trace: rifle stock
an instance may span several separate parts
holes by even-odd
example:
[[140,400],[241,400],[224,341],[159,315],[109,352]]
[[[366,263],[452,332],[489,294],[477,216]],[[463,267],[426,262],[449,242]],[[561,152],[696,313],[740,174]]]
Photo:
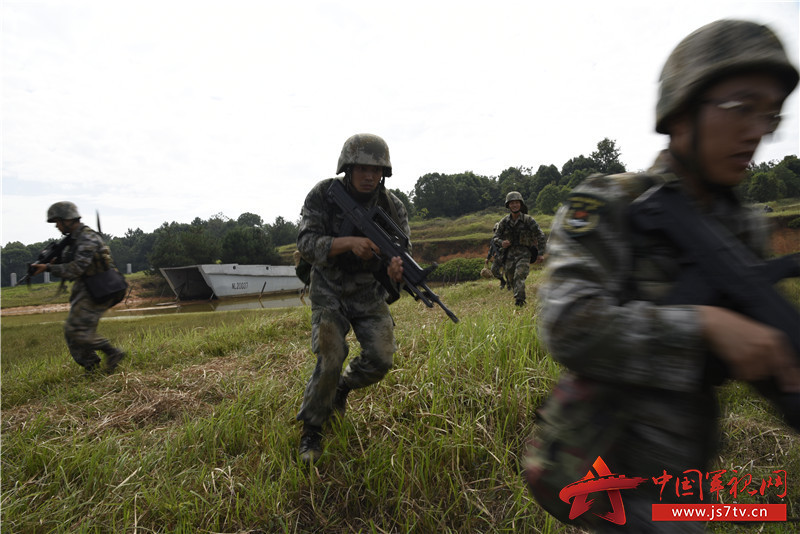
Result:
[[[636,232],[665,235],[681,252],[685,267],[672,292],[660,303],[723,306],[782,331],[787,337],[796,358],[800,361],[800,312],[776,291],[773,284],[784,278],[800,276],[800,254],[794,254],[767,261],[760,259],[716,221],[695,211],[681,192],[657,185],[631,205],[630,220]],[[752,383],[756,389],[775,404],[789,425],[800,431],[800,394],[780,391],[774,377]],[[713,356],[710,365],[719,378],[727,378],[729,374],[723,362]]]
[[[409,240],[400,227],[377,205],[368,210],[356,202],[347,192],[340,180],[334,180],[328,190],[327,195],[342,211],[347,222],[355,229],[375,243],[381,251],[381,260],[387,266],[392,257],[400,257],[403,264],[403,273],[404,289],[417,300],[421,300],[427,307],[432,308],[434,303],[438,304],[453,322],[459,322],[457,317],[426,284],[426,276],[436,268],[436,264],[424,269],[418,265],[408,252]],[[390,295],[390,303],[400,297],[396,288],[383,272],[376,276]]]

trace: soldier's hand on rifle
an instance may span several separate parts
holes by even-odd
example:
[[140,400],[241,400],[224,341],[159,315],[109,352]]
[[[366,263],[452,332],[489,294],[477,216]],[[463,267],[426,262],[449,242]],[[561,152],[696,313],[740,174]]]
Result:
[[403,266],[402,259],[398,256],[392,258],[387,268],[387,274],[394,282],[398,283],[402,281],[403,277]]
[[380,249],[369,239],[365,237],[347,236],[343,237],[338,237],[334,238],[328,257],[333,257],[348,251],[352,252],[358,257],[364,260],[372,259],[376,255],[380,255]]
[[351,246],[351,250],[355,255],[364,260],[372,259],[376,255],[380,255],[380,249],[369,239],[365,237],[350,237],[353,241]]
[[800,392],[800,370],[785,334],[781,331],[724,308],[705,306],[698,306],[705,336],[717,356],[727,363],[734,378],[750,381],[754,381],[774,377],[783,392]]
[[30,276],[35,276],[43,272],[47,269],[48,264],[47,264],[36,263],[31,265],[33,272]]
[[510,240],[504,240],[501,242],[501,246],[505,249],[505,248],[509,248],[511,245],[511,244]]

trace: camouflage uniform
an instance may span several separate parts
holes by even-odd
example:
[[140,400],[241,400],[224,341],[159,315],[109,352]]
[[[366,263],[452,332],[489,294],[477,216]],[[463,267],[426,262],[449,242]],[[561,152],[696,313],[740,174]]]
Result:
[[[518,303],[526,301],[526,291],[525,282],[529,274],[530,263],[537,259],[531,257],[530,246],[536,246],[541,256],[544,252],[546,245],[546,238],[540,227],[533,218],[525,213],[520,212],[518,217],[515,221],[510,214],[504,217],[498,224],[493,240],[496,247],[506,251],[504,267],[507,282],[513,291],[514,298]],[[513,243],[506,249],[502,249],[502,243],[505,239]]]
[[[494,239],[494,233],[496,233],[499,222],[494,227],[494,231],[493,236],[490,242],[489,250],[487,256],[487,261],[491,259],[492,260],[491,275],[501,282],[500,287],[503,288],[506,286],[506,281],[504,275],[505,252],[503,248],[497,245]],[[509,284],[507,289],[511,290],[511,285]]]
[[[386,289],[375,279],[375,272],[386,267],[377,257],[365,262],[349,251],[333,258],[327,258],[334,238],[339,234],[344,218],[338,207],[326,198],[326,193],[332,181],[338,178],[320,181],[308,195],[302,208],[297,245],[302,256],[314,266],[311,272],[310,298],[312,303],[312,350],[317,357],[317,364],[306,387],[302,406],[296,418],[314,426],[321,426],[330,416],[340,378],[349,389],[358,389],[380,381],[391,369],[396,348],[393,332],[394,324],[386,299]],[[378,203],[390,215],[396,214],[396,222],[407,236],[411,233],[404,204],[382,185],[362,204],[368,209]],[[351,359],[343,373],[342,368],[349,351],[345,337],[351,326],[361,346],[361,354]]]
[[[721,157],[701,154],[697,147],[707,141],[702,134],[710,119],[701,122],[699,109],[711,87],[735,75],[766,71],[784,83],[787,96],[797,84],[798,72],[789,62],[776,36],[766,27],[744,21],[716,21],[692,33],[677,46],[663,67],[656,117],[656,132],[671,134],[671,152],[662,152],[652,168],[645,174],[595,175],[576,188],[556,215],[550,239],[547,279],[540,289],[540,332],[553,357],[567,369],[539,413],[537,427],[525,453],[525,474],[535,499],[553,515],[566,522],[572,505],[559,499],[561,488],[586,476],[599,455],[613,474],[646,479],[640,487],[620,491],[627,522],[621,526],[597,517],[596,498],[589,513],[579,514],[575,522],[608,532],[702,532],[703,522],[652,522],[652,503],[691,503],[702,499],[697,491],[678,497],[676,487],[662,489],[651,480],[666,473],[677,479],[687,470],[707,473],[718,445],[718,410],[714,387],[725,378],[717,373],[696,306],[659,304],[671,291],[686,269],[674,244],[661,234],[634,234],[628,221],[630,204],[655,185],[681,191],[697,211],[715,220],[759,257],[767,256],[768,228],[759,213],[742,205],[731,186],[712,182],[704,166],[719,164]],[[691,146],[673,146],[671,119],[679,117],[693,129]],[[733,142],[744,135],[753,135],[755,124],[740,122],[741,127],[721,142]],[[694,189],[689,192],[687,183],[703,184],[706,203],[697,202]],[[672,165],[677,160],[692,171],[679,175]]]
[[[592,177],[575,189],[556,217],[550,239],[548,276],[539,293],[541,334],[556,360],[568,368],[554,394],[540,411],[539,427],[526,455],[526,474],[540,503],[557,516],[570,507],[556,495],[563,486],[584,476],[598,455],[616,474],[649,477],[667,472],[676,475],[688,469],[706,470],[717,445],[717,405],[713,388],[716,380],[706,374],[707,348],[693,306],[659,306],[653,302],[669,292],[680,271],[679,254],[669,242],[652,238],[630,241],[624,217],[629,204],[651,186],[662,183],[671,188],[682,188],[682,181],[658,162],[648,173]],[[766,253],[767,228],[756,212],[743,207],[733,195],[718,197],[710,214],[761,257]],[[657,487],[651,483],[647,488],[622,492],[628,520],[626,528],[662,532],[693,531],[703,524],[652,523],[650,503],[671,502],[666,490],[660,501]],[[614,525],[600,520],[598,527],[613,529]]]
[[70,235],[70,240],[62,258],[63,262],[50,265],[48,269],[53,275],[74,282],[70,297],[70,311],[64,325],[64,331],[67,344],[73,359],[87,370],[93,370],[101,361],[95,351],[101,350],[110,358],[118,359],[122,354],[120,350],[113,347],[107,339],[99,335],[96,331],[100,318],[110,308],[111,300],[99,303],[92,300],[83,278],[105,270],[106,266],[114,268],[109,248],[105,245],[100,235],[84,224],[80,224]]

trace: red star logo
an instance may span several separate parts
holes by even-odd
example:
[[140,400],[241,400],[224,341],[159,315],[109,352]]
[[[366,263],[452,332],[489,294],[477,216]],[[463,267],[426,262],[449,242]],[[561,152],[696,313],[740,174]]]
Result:
[[583,478],[564,487],[559,494],[561,500],[568,503],[573,499],[568,519],[575,519],[590,509],[594,499],[587,500],[588,493],[606,491],[612,506],[612,511],[603,515],[593,514],[612,523],[623,525],[626,521],[624,507],[622,501],[620,490],[635,488],[647,479],[636,477],[628,477],[612,473],[600,456],[598,456],[591,468]]

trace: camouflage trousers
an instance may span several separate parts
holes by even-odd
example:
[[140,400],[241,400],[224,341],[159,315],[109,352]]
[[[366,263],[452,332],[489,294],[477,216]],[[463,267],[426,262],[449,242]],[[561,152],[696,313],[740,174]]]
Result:
[[[704,532],[704,522],[653,522],[652,504],[697,504],[704,502],[698,492],[678,491],[678,481],[686,474],[707,472],[718,445],[717,404],[713,389],[708,388],[694,392],[680,392],[650,388],[623,387],[618,384],[597,382],[565,371],[548,399],[537,411],[537,425],[522,454],[523,472],[532,494],[539,505],[560,521],[574,523],[595,533],[643,532],[664,534]],[[560,499],[560,490],[585,476],[599,456],[611,472],[628,477],[640,477],[644,480],[639,486],[621,491],[626,522],[621,526],[602,518],[612,504],[605,494],[588,502],[590,510],[569,521],[572,503]],[[656,483],[655,478],[669,473],[671,482],[663,487]]]
[[[313,271],[311,289],[312,311],[312,323],[311,348],[317,359],[315,368],[306,386],[302,406],[295,419],[320,427],[330,416],[336,391],[340,378],[350,389],[359,389],[378,382],[391,370],[396,346],[394,336],[394,323],[385,300],[385,292],[371,274],[346,278],[338,288],[317,276]],[[351,359],[343,372],[342,367],[349,353],[349,347],[346,337],[351,327],[361,347],[360,354]]]
[[501,258],[496,257],[492,264],[491,270],[492,274],[495,278],[499,280],[504,281],[504,267],[503,262]]
[[512,288],[515,300],[526,300],[526,289],[525,282],[529,274],[530,268],[530,253],[527,248],[519,247],[513,247],[508,250],[505,265],[505,270],[507,282]]
[[108,340],[96,333],[98,324],[102,316],[108,309],[108,303],[96,303],[91,297],[82,282],[76,282],[70,297],[70,310],[64,325],[64,334],[69,351],[75,361],[86,369],[90,369],[100,363],[100,359],[95,351],[100,350],[108,355],[116,351]]

